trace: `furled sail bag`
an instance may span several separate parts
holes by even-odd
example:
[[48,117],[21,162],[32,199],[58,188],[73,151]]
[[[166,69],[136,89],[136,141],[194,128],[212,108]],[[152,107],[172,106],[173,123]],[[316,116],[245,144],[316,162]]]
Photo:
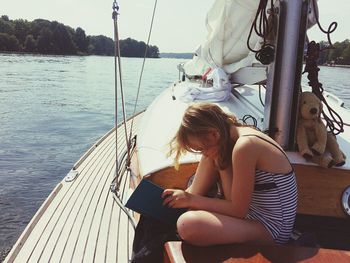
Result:
[[[248,37],[261,0],[216,0],[207,14],[206,20],[207,34],[207,40],[196,50],[196,54],[192,60],[186,63],[183,67],[188,76],[202,75],[209,68],[222,68],[226,73],[230,74],[235,72],[244,67],[251,66],[253,63],[258,62],[255,58],[255,53],[251,52],[247,45]],[[312,2],[309,7],[308,22],[308,29],[316,23],[316,19],[318,11],[317,2]],[[262,44],[262,40],[253,29],[249,41],[249,46],[255,50],[259,50]],[[274,4],[278,1],[273,0]]]
[[[260,0],[217,0],[207,15],[206,25],[208,30],[207,41],[202,46],[202,55],[205,60],[210,63],[223,68],[227,71],[229,65],[236,63],[246,58],[250,52],[247,46],[247,39],[259,5]],[[250,46],[255,47],[259,40],[259,37],[253,31],[250,40]],[[231,70],[238,70],[232,65]],[[251,55],[254,59],[254,54]]]
[[[206,21],[206,25],[208,33],[206,40],[196,52],[198,56],[192,61],[185,64],[184,69],[188,75],[200,75],[204,73],[196,72],[190,73],[197,68],[223,68],[228,73],[232,73],[243,67],[251,65],[255,58],[254,53],[250,52],[247,46],[247,41],[251,27],[255,17],[260,1],[258,0],[216,0],[207,15]],[[259,45],[259,38],[253,30],[250,40],[250,46],[254,48]],[[201,63],[208,66],[199,66]]]

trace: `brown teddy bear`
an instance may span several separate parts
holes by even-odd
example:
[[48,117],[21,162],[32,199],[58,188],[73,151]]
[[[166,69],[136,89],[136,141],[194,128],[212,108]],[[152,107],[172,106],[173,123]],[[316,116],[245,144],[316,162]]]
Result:
[[320,117],[323,107],[322,103],[316,95],[311,92],[301,92],[299,99],[299,116],[297,130],[297,143],[300,154],[305,158],[324,167],[341,166],[345,164],[345,155],[339,148],[339,146],[334,135],[328,132]]

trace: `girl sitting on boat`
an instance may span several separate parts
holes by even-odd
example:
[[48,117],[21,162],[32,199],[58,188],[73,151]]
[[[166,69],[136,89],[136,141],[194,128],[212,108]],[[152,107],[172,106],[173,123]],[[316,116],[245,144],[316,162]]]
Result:
[[[201,246],[220,244],[249,242],[269,244],[273,243],[282,244],[288,242],[294,224],[297,204],[297,189],[294,171],[285,153],[277,143],[269,137],[251,126],[240,124],[235,116],[226,114],[222,109],[214,104],[200,103],[188,107],[184,114],[181,125],[171,144],[172,148],[171,152],[175,154],[175,165],[178,165],[180,156],[187,151],[202,154],[192,185],[187,190],[167,189],[163,191],[164,204],[174,208],[186,208],[190,210],[181,215],[177,222],[177,231],[181,238],[188,243]],[[224,198],[210,198],[205,196],[213,184],[219,180],[223,190]]]

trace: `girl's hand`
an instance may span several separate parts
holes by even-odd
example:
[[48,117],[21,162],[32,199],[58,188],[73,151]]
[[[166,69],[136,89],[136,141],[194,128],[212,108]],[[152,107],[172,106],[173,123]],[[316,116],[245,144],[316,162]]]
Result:
[[164,199],[163,204],[164,205],[166,205],[172,208],[190,208],[190,204],[193,196],[189,193],[182,190],[172,189],[167,189],[163,191],[162,198]]

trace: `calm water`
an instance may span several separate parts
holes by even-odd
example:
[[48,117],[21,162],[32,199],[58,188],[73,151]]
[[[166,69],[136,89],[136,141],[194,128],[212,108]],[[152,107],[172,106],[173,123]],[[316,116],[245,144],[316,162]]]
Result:
[[[41,204],[55,186],[67,173],[83,153],[99,138],[112,128],[114,124],[114,59],[110,57],[77,57],[0,55],[0,239],[0,250],[12,245]],[[144,109],[152,100],[159,93],[178,77],[176,66],[182,60],[168,59],[154,59],[146,61],[143,83],[149,86],[148,90],[142,89],[140,93],[141,100],[138,109]],[[129,114],[132,114],[142,60],[140,59],[122,59],[122,73],[125,78],[123,85],[128,103]]]
[[[78,159],[95,141],[114,126],[114,61],[112,57],[68,57],[56,56],[0,55],[0,218],[0,250],[10,247],[16,240],[38,208],[58,182],[60,182]],[[155,59],[147,61],[142,84],[149,89],[141,88],[139,109],[143,109],[163,90],[179,76],[175,66],[183,60],[171,59]],[[346,106],[350,108],[350,69],[321,67],[320,80],[324,85],[325,90],[333,92],[344,100]],[[132,113],[142,61],[141,59],[124,59],[122,61],[122,70],[128,113]]]

